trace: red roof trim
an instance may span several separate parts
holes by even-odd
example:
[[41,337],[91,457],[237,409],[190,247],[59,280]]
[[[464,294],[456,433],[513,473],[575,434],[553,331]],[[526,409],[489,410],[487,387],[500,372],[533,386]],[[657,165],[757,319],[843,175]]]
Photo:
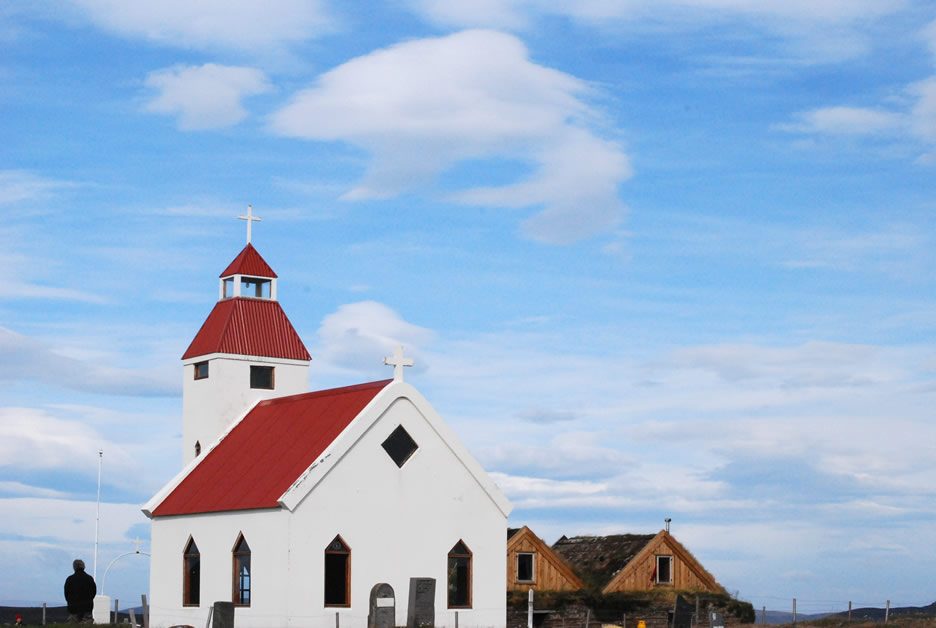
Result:
[[277,278],[276,274],[259,253],[249,242],[220,275],[221,278],[237,274],[266,278]]
[[393,379],[272,399],[260,402],[210,451],[197,464],[152,512],[153,517],[278,508],[279,499]]
[[183,360],[199,356],[218,353],[301,360],[306,361],[311,360],[311,356],[280,305],[277,301],[239,297],[218,301],[183,355]]

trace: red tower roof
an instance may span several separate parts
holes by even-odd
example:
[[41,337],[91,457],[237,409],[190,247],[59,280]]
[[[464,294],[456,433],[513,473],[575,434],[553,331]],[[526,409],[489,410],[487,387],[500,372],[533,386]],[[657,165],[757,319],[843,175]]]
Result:
[[375,382],[261,401],[209,452],[154,510],[153,517],[277,507],[279,498],[359,414],[364,408],[391,380]]
[[222,353],[311,361],[311,356],[278,302],[270,300],[237,297],[218,301],[182,357],[183,360],[213,353]]
[[277,278],[276,274],[259,253],[249,242],[244,248],[220,275],[220,277],[227,277],[236,274],[246,275],[265,278]]

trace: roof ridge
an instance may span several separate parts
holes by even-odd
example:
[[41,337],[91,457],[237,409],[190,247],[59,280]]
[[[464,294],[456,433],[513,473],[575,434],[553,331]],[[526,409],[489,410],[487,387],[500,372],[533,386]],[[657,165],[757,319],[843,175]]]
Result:
[[351,393],[372,388],[383,388],[394,380],[392,379],[379,380],[346,386],[294,394],[285,396],[272,398],[261,401],[257,405],[262,406],[321,397],[325,397]]

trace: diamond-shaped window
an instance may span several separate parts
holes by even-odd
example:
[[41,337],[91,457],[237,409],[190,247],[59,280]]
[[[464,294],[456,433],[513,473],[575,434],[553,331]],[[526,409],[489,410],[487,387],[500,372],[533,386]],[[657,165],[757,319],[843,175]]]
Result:
[[398,467],[402,467],[417,449],[418,447],[416,443],[404,428],[400,424],[382,444],[382,446]]

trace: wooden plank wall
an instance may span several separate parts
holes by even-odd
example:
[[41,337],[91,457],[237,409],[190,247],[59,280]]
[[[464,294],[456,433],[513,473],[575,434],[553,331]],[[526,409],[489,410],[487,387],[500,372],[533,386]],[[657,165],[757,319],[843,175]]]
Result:
[[[711,590],[691,570],[688,564],[675,553],[668,543],[664,542],[652,553],[647,556],[636,565],[636,569],[616,587],[614,591],[645,591],[665,586],[674,588],[678,590]],[[656,555],[672,555],[673,585],[659,585],[655,583],[654,572]]]
[[[569,591],[578,589],[544,556],[540,553],[530,539],[525,536],[508,552],[507,571],[507,587],[509,591],[519,591],[526,592],[531,588],[544,591]],[[535,553],[534,564],[534,582],[517,582],[517,553]]]

